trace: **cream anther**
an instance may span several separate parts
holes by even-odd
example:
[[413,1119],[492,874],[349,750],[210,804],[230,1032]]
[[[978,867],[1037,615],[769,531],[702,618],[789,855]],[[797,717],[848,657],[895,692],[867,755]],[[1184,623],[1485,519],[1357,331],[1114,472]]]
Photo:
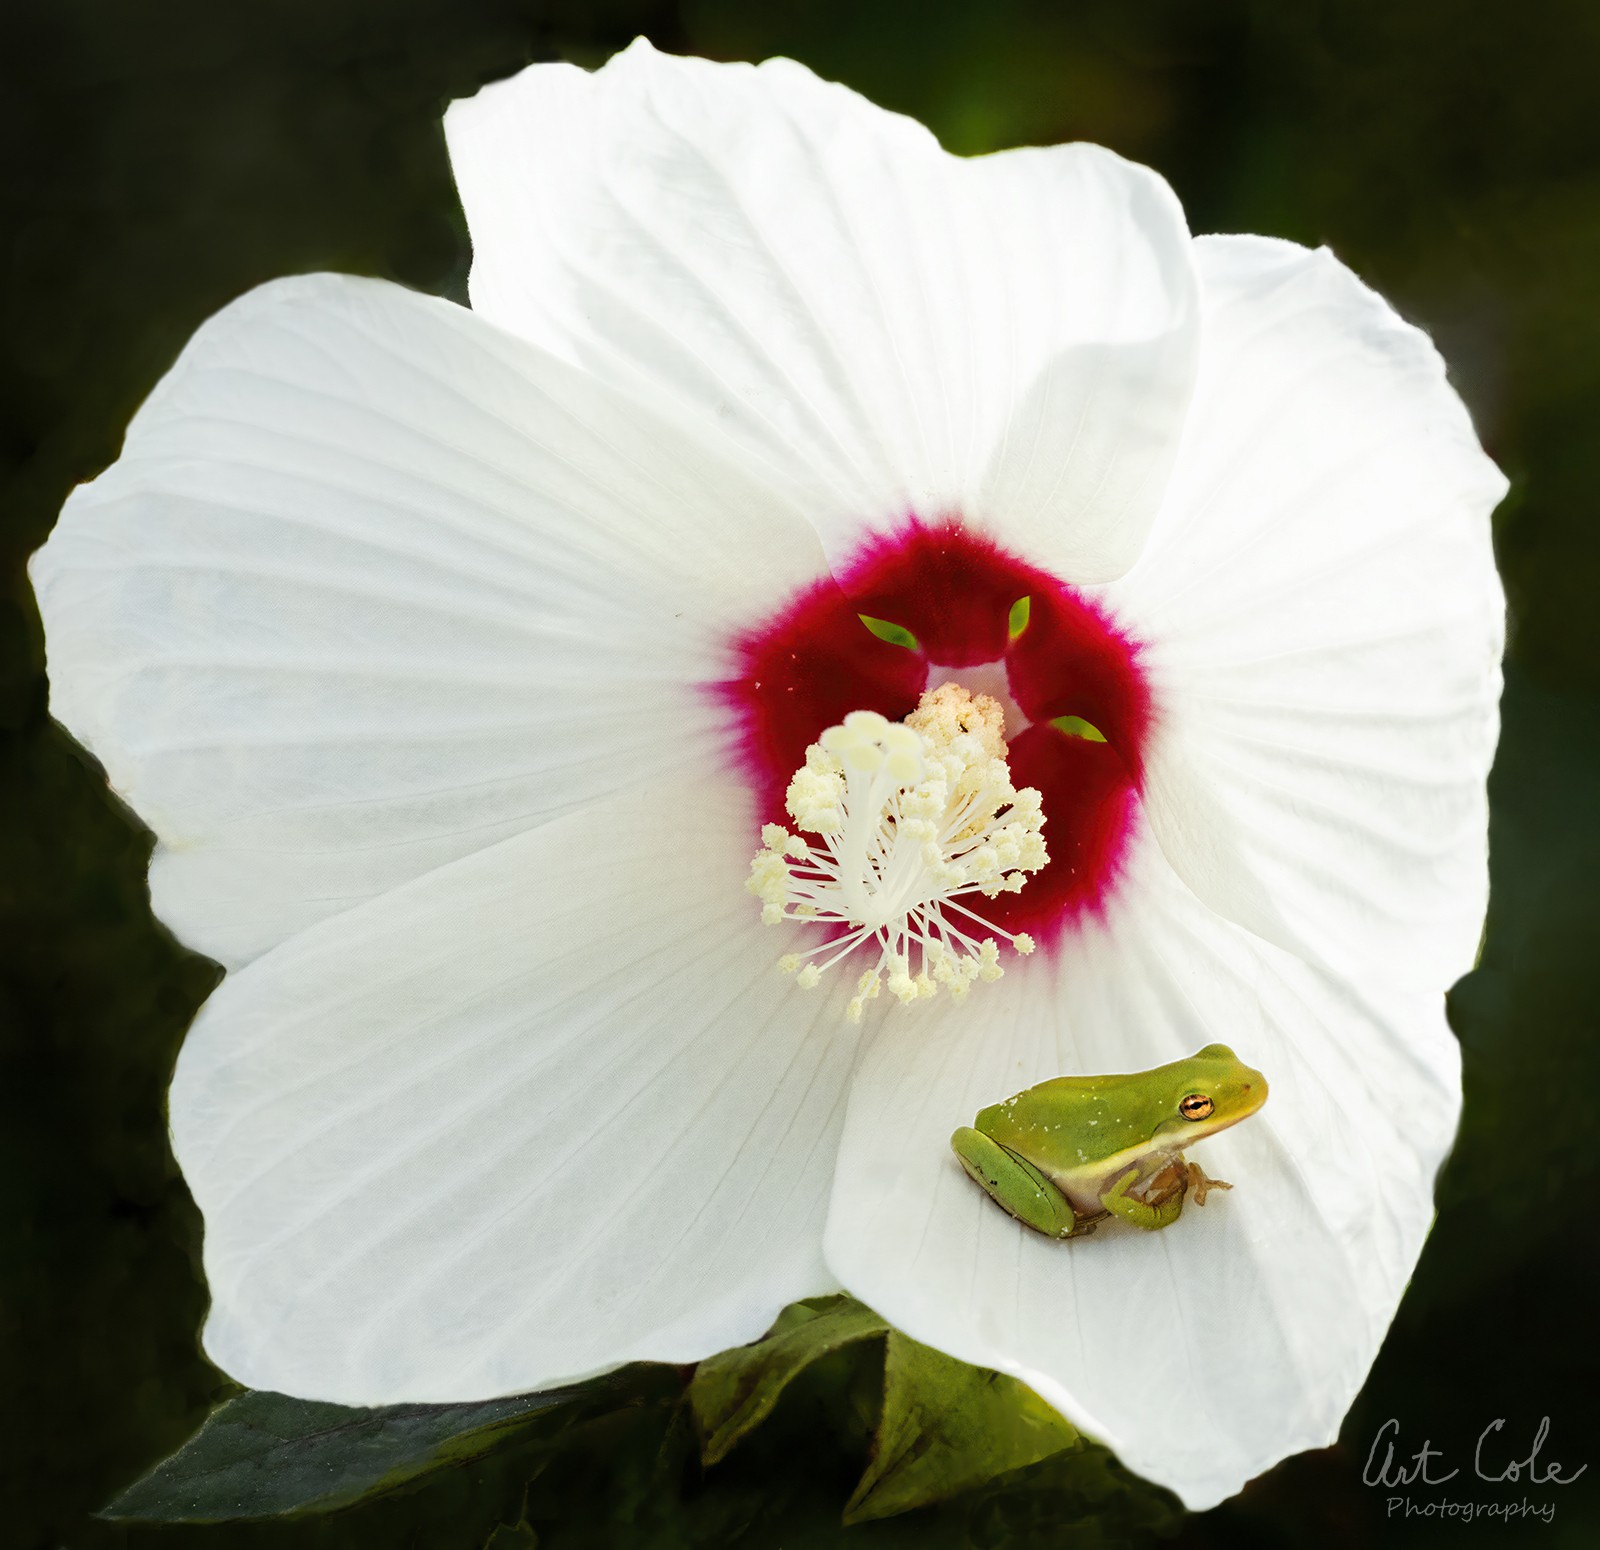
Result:
[[846,1014],[855,1022],[884,988],[904,1005],[935,995],[941,986],[959,998],[977,981],[992,981],[1002,975],[997,936],[1024,955],[1034,950],[1033,938],[993,928],[959,900],[966,895],[1017,891],[1049,858],[1040,832],[1045,821],[1039,791],[1011,786],[1002,712],[996,701],[948,682],[927,693],[904,723],[891,723],[875,712],[857,711],[823,732],[790,782],[785,803],[797,829],[818,837],[814,841],[774,823],[762,828],[763,849],[753,858],[746,887],[761,900],[764,923],[801,919],[826,929],[816,947],[778,960],[802,988],[813,988],[825,972],[862,945],[877,945],[877,963],[861,972]]

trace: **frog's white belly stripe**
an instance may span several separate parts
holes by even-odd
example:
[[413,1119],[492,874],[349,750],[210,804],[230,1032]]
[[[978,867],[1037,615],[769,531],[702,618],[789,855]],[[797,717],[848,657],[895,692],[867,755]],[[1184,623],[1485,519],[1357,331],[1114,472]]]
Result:
[[1148,1175],[1152,1175],[1168,1164],[1183,1162],[1182,1152],[1178,1149],[1161,1149],[1142,1146],[1130,1148],[1076,1169],[1042,1169],[1067,1198],[1076,1215],[1102,1214],[1101,1198],[1132,1167],[1137,1166]]

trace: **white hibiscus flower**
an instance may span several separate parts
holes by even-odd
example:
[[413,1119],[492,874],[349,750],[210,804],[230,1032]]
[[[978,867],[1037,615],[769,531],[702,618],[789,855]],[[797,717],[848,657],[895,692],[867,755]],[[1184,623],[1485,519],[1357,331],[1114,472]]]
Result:
[[[918,1340],[1021,1378],[1144,1474],[1205,1507],[1290,1452],[1330,1442],[1378,1347],[1419,1252],[1461,1095],[1441,991],[1470,965],[1486,901],[1484,778],[1494,744],[1502,611],[1486,516],[1504,490],[1428,342],[1328,255],[1254,237],[1193,238],[1159,177],[1081,144],[954,159],[920,127],[780,59],[754,69],[662,57],[641,43],[596,74],[542,65],[451,109],[446,129],[474,240],[473,312],[378,283],[323,275],[265,285],[205,325],[132,423],[120,462],[74,496],[36,566],[56,711],[154,831],[153,907],[178,935],[230,969],[185,1043],[170,1095],[174,1147],[205,1219],[209,1354],[245,1384],[352,1403],[463,1400],[551,1385],[637,1358],[690,1361],[759,1335],[784,1303],[842,1285]],[[774,961],[817,945],[815,925],[764,926],[744,881],[806,746],[851,709],[905,717],[927,686],[952,680],[1002,701],[1012,780],[1041,791],[1051,860],[1015,893],[967,902],[1041,947],[968,995],[846,1012],[872,943],[803,990]],[[1159,1234],[1115,1229],[1066,1245],[1023,1230],[964,1179],[947,1139],[981,1107],[1051,1075],[1144,1068],[1223,1040],[1271,1079],[1271,1104],[1206,1150],[1235,1193]]]

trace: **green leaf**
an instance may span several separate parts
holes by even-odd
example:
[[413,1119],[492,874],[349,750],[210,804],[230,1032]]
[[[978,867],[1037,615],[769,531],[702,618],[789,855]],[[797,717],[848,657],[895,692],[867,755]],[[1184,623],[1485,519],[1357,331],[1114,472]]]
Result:
[[1079,1447],[1065,1449],[1029,1467],[1009,1473],[964,1500],[965,1513],[945,1512],[922,1514],[914,1522],[962,1521],[962,1550],[981,1544],[987,1550],[1041,1550],[1045,1547],[1072,1546],[1076,1550],[1107,1550],[1113,1546],[1146,1546],[1171,1537],[1185,1514],[1177,1497],[1131,1474],[1103,1446],[1085,1441]]
[[1013,641],[1020,637],[1029,624],[1031,613],[1031,595],[1025,595],[1017,600],[1010,609],[1008,619],[1008,636]]
[[886,1352],[884,1404],[870,1464],[843,1511],[846,1525],[884,1518],[951,1497],[1082,1443],[1079,1433],[1061,1415],[1018,1380],[955,1360],[891,1329]]
[[1068,715],[1052,719],[1050,724],[1068,735],[1095,742],[1103,743],[1107,741],[1103,733],[1091,723],[1083,718],[1075,715]]
[[886,1334],[888,1327],[877,1314],[845,1295],[807,1299],[786,1308],[764,1339],[700,1362],[688,1392],[702,1440],[702,1457],[707,1466],[721,1460],[741,1438],[769,1415],[785,1387],[807,1366],[853,1342]]
[[871,634],[888,643],[914,651],[921,651],[920,644],[915,636],[903,626],[860,613],[858,617]]
[[507,1435],[590,1390],[566,1389],[470,1404],[420,1404],[356,1409],[264,1391],[247,1391],[217,1408],[192,1439],[117,1497],[101,1514],[107,1518],[213,1522],[337,1508],[395,1488],[431,1470],[481,1456]]

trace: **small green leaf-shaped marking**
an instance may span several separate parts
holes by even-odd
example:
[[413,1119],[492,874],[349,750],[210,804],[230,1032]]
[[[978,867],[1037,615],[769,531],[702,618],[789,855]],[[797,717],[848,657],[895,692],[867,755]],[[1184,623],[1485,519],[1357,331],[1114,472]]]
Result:
[[1028,627],[1031,614],[1031,595],[1025,595],[1017,600],[1011,607],[1008,618],[1008,632],[1010,640],[1016,641]]
[[1050,724],[1067,735],[1080,738],[1089,741],[1103,743],[1107,741],[1103,733],[1095,726],[1084,718],[1074,715],[1068,715],[1052,719]]
[[920,644],[915,636],[904,626],[863,614],[859,614],[860,620],[873,635],[887,643],[914,651],[921,651]]

